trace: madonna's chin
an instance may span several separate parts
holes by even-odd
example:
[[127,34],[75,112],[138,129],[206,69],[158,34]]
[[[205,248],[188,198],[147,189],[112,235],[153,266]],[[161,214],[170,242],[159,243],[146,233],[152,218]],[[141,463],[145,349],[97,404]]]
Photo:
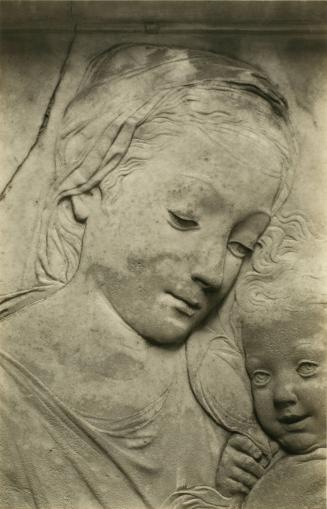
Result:
[[181,316],[183,317],[168,317],[163,321],[151,330],[149,327],[144,336],[146,339],[152,342],[164,345],[178,345],[184,342],[195,328],[193,323],[191,322],[189,318]]

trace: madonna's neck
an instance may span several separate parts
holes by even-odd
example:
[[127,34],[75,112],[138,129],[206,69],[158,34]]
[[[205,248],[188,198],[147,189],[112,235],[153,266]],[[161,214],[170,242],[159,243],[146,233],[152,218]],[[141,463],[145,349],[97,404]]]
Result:
[[121,318],[109,301],[105,296],[92,277],[79,272],[70,283],[57,294],[57,299],[61,301],[61,306],[65,311],[65,321],[71,324],[72,329],[80,328],[85,341],[89,337],[98,345],[105,350],[111,340],[115,341],[119,340],[120,344],[136,348],[143,348],[145,340]]

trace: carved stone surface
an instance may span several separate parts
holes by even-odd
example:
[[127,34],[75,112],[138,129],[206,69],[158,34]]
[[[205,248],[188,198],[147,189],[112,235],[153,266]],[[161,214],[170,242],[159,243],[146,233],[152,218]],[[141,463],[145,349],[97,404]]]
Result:
[[[2,154],[2,259],[0,316],[1,422],[0,508],[48,508],[169,509],[222,507],[252,509],[325,508],[326,386],[326,323],[327,282],[325,217],[326,162],[325,132],[326,86],[322,63],[327,61],[323,38],[297,40],[297,36],[229,35],[206,33],[190,37],[190,29],[166,36],[159,33],[79,32],[76,26],[73,33],[22,35],[20,41],[32,40],[35,48],[46,39],[51,59],[29,50],[26,76],[16,63],[23,61],[20,50],[13,58],[13,33],[6,35],[4,66],[8,73],[1,105],[14,110],[9,115],[6,150]],[[33,73],[48,77],[37,89]],[[22,107],[23,114],[11,106],[13,96]]]

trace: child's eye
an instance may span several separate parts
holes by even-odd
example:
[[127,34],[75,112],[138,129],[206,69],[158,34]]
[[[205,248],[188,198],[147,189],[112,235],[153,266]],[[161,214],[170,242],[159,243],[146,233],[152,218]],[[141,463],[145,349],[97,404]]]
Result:
[[317,363],[310,361],[301,361],[298,365],[296,370],[301,377],[310,377],[316,374],[317,371],[319,367]]
[[228,244],[228,248],[229,250],[235,257],[240,258],[244,258],[247,256],[251,255],[252,251],[253,250],[236,241],[230,241]]
[[181,214],[168,210],[169,215],[169,219],[168,221],[171,226],[176,229],[183,230],[190,230],[197,229],[199,226],[198,222],[193,219],[187,218],[188,217],[183,217]]
[[257,386],[265,386],[270,381],[271,377],[270,373],[260,370],[256,370],[252,375],[251,379],[253,384]]

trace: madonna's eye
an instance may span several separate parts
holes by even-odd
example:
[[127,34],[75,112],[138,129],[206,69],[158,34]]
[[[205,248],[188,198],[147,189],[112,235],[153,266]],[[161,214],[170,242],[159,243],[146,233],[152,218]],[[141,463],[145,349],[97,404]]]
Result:
[[235,257],[240,258],[245,258],[246,256],[250,256],[252,253],[252,249],[236,241],[230,241],[228,244],[228,248],[229,250]]
[[299,375],[304,378],[314,376],[317,372],[319,365],[316,363],[312,361],[301,361],[298,365],[296,370]]
[[168,210],[169,215],[169,219],[168,221],[171,226],[176,229],[183,230],[191,230],[198,229],[199,225],[198,222],[193,219],[188,218],[170,210]]
[[252,383],[256,386],[261,387],[267,385],[271,378],[270,372],[269,374],[268,372],[261,370],[257,370],[252,374],[251,379]]

